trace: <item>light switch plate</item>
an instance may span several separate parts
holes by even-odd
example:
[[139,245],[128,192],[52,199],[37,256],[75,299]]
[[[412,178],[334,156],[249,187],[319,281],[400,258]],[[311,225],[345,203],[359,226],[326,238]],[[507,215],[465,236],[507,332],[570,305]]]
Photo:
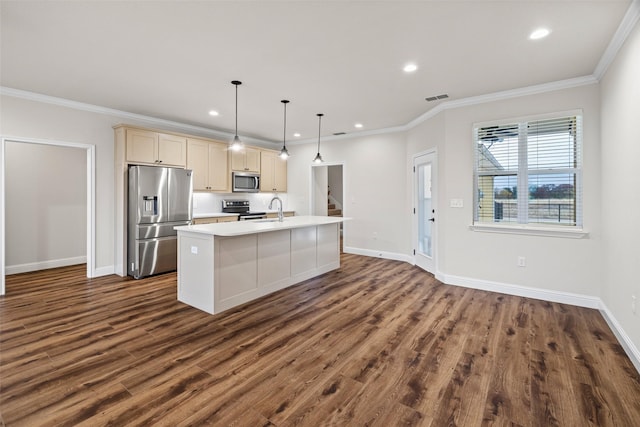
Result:
[[463,208],[463,199],[450,199],[450,207],[453,208]]
[[191,253],[194,254],[198,254],[198,247],[196,246],[191,246]]

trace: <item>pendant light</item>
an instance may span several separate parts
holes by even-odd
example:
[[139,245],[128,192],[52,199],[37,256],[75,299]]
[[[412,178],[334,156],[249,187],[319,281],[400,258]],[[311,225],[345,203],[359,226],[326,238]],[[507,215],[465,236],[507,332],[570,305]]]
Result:
[[235,98],[236,96],[235,103],[235,135],[232,141],[230,146],[231,150],[235,151],[239,151],[243,148],[243,144],[238,135],[238,127],[237,123],[238,113],[238,85],[241,85],[243,82],[235,80],[231,82],[235,87]]
[[314,159],[313,161],[316,163],[322,163],[323,161],[322,157],[320,153],[320,138],[321,120],[323,115],[322,113],[318,113],[317,115],[319,120],[319,124],[318,141],[317,154]]
[[290,101],[286,100],[282,100],[281,102],[283,103],[284,107],[284,121],[283,142],[283,146],[280,152],[280,157],[284,160],[285,160],[289,157],[289,153],[286,147],[286,110],[287,104]]

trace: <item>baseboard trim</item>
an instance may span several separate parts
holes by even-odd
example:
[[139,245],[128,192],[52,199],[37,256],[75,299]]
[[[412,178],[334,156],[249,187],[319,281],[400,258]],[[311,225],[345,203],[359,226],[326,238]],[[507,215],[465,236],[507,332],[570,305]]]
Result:
[[442,274],[438,279],[447,284],[507,294],[560,303],[590,308],[599,309],[602,304],[600,298],[592,296],[552,290],[542,289],[524,286],[482,280],[465,277],[446,274]]
[[601,301],[600,311],[604,318],[623,348],[638,372],[640,374],[640,351],[631,340],[613,314],[603,302]]
[[29,263],[7,266],[5,268],[5,274],[9,275],[22,273],[41,270],[60,267],[68,266],[72,265],[83,264],[87,262],[86,256],[81,256],[77,257],[74,257],[52,260]]
[[384,251],[377,251],[368,249],[364,249],[351,247],[344,247],[343,250],[346,253],[358,255],[368,256],[378,258],[401,261],[413,264],[413,257],[404,254]]

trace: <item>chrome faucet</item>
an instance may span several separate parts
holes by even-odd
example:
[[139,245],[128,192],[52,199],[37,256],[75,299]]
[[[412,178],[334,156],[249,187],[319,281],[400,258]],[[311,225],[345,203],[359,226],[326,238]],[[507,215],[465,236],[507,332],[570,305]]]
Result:
[[284,219],[283,212],[283,208],[282,201],[278,196],[274,196],[272,200],[271,200],[268,208],[271,209],[274,201],[278,201],[279,202],[278,213],[278,220],[279,222],[283,222],[283,217]]

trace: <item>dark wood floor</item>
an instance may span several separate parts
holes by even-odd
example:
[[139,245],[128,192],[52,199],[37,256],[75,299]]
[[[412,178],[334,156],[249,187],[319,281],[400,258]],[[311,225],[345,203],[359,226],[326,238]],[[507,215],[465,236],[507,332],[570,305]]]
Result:
[[594,310],[444,285],[422,271],[405,263],[344,254],[342,269],[213,317],[176,301],[176,274],[169,274],[137,281],[111,276],[90,280],[84,278],[85,266],[71,267],[7,277],[7,296],[0,298],[0,417],[6,426],[194,425],[357,426],[371,425],[470,426],[640,426],[640,377],[598,312]]

